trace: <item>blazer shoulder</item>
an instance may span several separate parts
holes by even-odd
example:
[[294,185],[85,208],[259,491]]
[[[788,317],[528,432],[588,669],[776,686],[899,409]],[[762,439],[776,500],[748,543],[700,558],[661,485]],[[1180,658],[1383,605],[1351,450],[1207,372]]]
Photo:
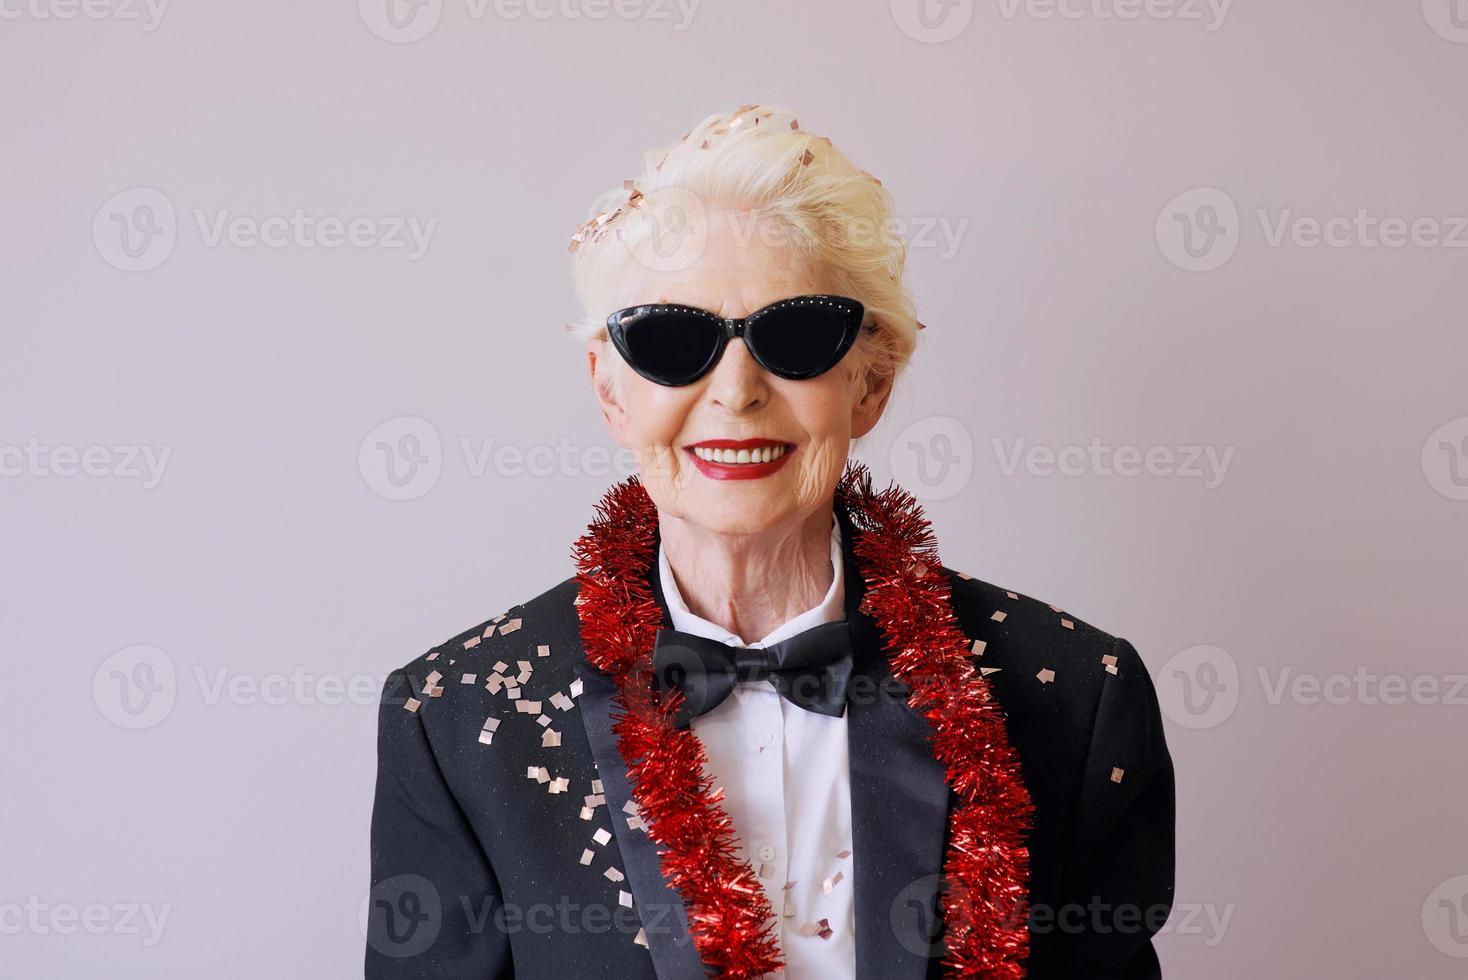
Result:
[[1071,650],[1110,650],[1123,644],[1120,637],[1094,626],[1074,613],[1059,606],[979,579],[967,573],[943,566],[943,570],[950,578],[953,610],[960,623],[971,634],[982,626],[983,632],[1003,637],[1011,643],[1051,645],[1059,642]]
[[1140,705],[1153,696],[1146,664],[1128,640],[1097,627],[1062,607],[945,567],[951,579],[951,605],[959,628],[970,639],[975,664],[988,678],[1010,714],[1044,721],[1047,737],[1069,739],[1078,753],[1089,738],[1104,694],[1118,692]]
[[[442,675],[449,674],[451,665],[460,676],[465,672],[459,665],[470,662],[494,662],[499,659],[522,660],[527,651],[526,644],[533,631],[526,631],[526,626],[563,619],[568,609],[574,612],[574,600],[580,589],[576,577],[570,576],[529,599],[508,605],[490,617],[435,644],[394,670],[393,674],[406,676],[410,681],[431,676],[436,670]],[[532,655],[540,652],[531,648]]]

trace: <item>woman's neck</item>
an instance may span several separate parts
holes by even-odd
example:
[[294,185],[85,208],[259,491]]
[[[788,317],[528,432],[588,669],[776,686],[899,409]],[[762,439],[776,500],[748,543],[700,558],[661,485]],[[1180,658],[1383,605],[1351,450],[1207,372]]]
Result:
[[690,612],[720,626],[749,643],[755,643],[792,618],[818,605],[830,590],[835,572],[830,561],[833,512],[824,508],[790,526],[779,526],[755,534],[730,535],[712,531],[684,520],[660,515],[661,542],[681,596]]

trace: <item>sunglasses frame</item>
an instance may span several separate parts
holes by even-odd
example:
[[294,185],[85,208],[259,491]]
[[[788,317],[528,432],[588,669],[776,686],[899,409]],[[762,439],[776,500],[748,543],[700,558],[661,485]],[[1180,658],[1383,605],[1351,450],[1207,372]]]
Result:
[[[838,364],[854,344],[864,326],[865,308],[860,301],[849,297],[827,294],[805,294],[776,301],[758,309],[743,318],[725,318],[707,310],[682,304],[661,303],[645,304],[624,308],[609,315],[606,322],[609,336],[621,356],[640,376],[660,385],[678,387],[694,383],[708,374],[720,361],[730,340],[744,337],[748,326],[768,314],[792,306],[816,304],[838,306],[845,317],[845,331],[829,362],[807,371],[789,372],[778,370],[767,363],[755,347],[746,345],[751,355],[760,366],[776,376],[789,380],[804,380],[824,374]],[[705,364],[685,379],[668,379],[638,364],[631,352],[626,333],[635,320],[654,311],[690,313],[713,321],[721,327],[717,343]]]

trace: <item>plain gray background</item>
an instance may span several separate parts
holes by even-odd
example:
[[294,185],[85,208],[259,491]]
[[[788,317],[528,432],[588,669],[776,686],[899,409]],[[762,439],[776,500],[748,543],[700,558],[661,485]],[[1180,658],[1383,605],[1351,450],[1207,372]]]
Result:
[[[613,478],[581,351],[569,341],[568,236],[596,193],[637,172],[640,152],[745,101],[790,106],[893,191],[911,243],[910,278],[927,331],[884,421],[857,455],[922,498],[948,565],[1055,604],[1137,644],[1159,685],[1178,776],[1178,909],[1158,943],[1169,978],[1462,977],[1468,958],[1463,595],[1468,581],[1468,360],[1463,95],[1468,78],[1468,4],[1461,0],[1149,0],[735,4],[430,2],[389,15],[382,0],[315,4],[4,0],[0,28],[4,288],[0,290],[0,626],[5,664],[0,953],[9,977],[346,977],[360,974],[377,688],[388,669],[571,574],[570,546]],[[355,242],[330,242],[354,218]]]

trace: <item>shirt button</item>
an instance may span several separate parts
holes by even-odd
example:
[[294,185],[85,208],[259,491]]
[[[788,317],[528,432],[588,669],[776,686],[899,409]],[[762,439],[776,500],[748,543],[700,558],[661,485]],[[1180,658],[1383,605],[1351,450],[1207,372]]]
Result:
[[757,739],[759,744],[767,746],[772,743],[774,737],[773,732],[767,730],[763,730],[758,733]]
[[776,854],[775,849],[771,846],[767,844],[759,847],[757,853],[761,861],[767,862],[774,861]]

